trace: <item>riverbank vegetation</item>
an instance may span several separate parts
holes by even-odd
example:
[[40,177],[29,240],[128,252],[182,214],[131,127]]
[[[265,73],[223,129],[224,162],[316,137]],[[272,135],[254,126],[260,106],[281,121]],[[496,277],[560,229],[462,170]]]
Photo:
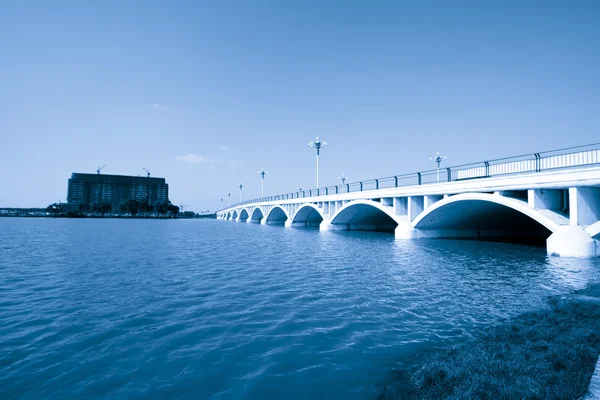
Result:
[[[584,290],[565,295],[550,297],[546,309],[520,315],[503,324],[489,328],[478,338],[471,342],[431,356],[412,377],[412,385],[415,391],[409,394],[410,398],[431,399],[522,399],[576,399],[585,395],[600,351],[600,285],[594,285]],[[404,398],[406,394],[383,397]]]

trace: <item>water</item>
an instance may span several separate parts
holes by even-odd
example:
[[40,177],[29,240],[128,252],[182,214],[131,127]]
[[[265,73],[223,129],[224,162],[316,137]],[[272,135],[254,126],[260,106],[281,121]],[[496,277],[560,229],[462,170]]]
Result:
[[599,278],[600,261],[548,258],[543,249],[514,245],[466,241],[397,241],[389,234],[349,232],[328,232],[208,220],[151,221],[147,220],[0,219],[0,398],[182,398],[199,399],[275,398],[374,399],[423,353],[468,339],[486,325],[544,304],[544,296],[584,287],[588,282]]

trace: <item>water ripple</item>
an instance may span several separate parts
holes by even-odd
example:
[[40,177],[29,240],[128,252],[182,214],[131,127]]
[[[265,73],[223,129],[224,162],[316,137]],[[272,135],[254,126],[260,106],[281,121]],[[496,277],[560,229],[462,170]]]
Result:
[[408,367],[420,354],[464,340],[474,334],[480,327],[543,304],[543,296],[577,288],[598,277],[599,261],[548,258],[541,249],[502,244],[461,241],[397,241],[387,234],[334,232],[209,221],[0,219],[0,398],[202,398],[219,399],[252,398],[377,398],[385,383],[395,378],[395,371]]

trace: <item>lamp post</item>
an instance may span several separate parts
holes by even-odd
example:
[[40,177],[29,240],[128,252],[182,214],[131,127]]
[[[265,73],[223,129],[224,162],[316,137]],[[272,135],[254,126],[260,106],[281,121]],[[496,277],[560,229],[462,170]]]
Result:
[[312,141],[308,143],[309,148],[310,147],[314,147],[316,150],[317,155],[316,162],[317,182],[317,188],[319,188],[319,161],[320,149],[323,147],[327,146],[327,143],[323,141],[323,142],[319,141],[319,139],[317,135],[315,142]]
[[448,157],[444,156],[440,156],[439,152],[438,151],[435,157],[430,157],[430,160],[437,163],[437,183],[439,183],[440,179],[439,174],[440,166],[441,162],[445,160]]
[[243,184],[241,183],[239,184],[240,194],[240,204],[242,201],[242,194]]
[[231,193],[228,193],[228,208],[230,205],[230,199]]
[[265,174],[269,173],[263,169],[265,168],[261,168],[261,170],[256,172],[258,173],[257,174],[261,175],[261,197],[264,197],[264,180]]
[[342,181],[342,185],[346,183],[345,182],[347,178],[343,173],[338,179],[340,179]]
[[223,198],[220,199],[221,203],[221,210],[223,207]]

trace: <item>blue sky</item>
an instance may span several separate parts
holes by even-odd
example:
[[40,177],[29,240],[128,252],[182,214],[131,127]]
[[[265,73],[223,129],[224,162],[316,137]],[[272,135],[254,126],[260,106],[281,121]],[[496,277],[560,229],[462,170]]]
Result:
[[260,196],[259,168],[266,168],[265,192],[275,194],[315,186],[315,153],[306,144],[317,136],[330,143],[321,156],[320,185],[334,185],[342,172],[353,181],[432,168],[429,157],[440,151],[451,165],[600,141],[600,1],[249,1],[194,1],[2,2],[0,13],[0,206],[43,206],[66,198],[67,180],[72,172],[94,172],[98,165],[108,164],[103,173],[144,175],[143,166],[169,182],[171,201],[191,206],[194,210],[215,209],[227,191],[237,200],[237,184],[244,183],[244,198]]

